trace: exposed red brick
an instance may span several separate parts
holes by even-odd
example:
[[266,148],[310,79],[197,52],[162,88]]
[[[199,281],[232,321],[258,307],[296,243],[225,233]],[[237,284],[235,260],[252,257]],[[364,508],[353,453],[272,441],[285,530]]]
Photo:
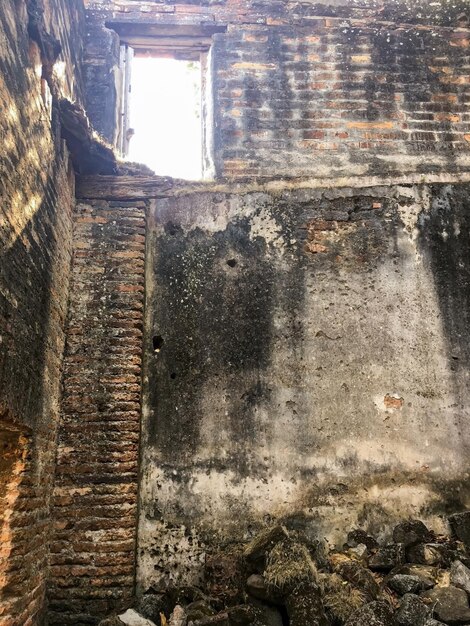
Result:
[[[137,504],[137,471],[140,418],[140,391],[143,309],[135,298],[143,298],[145,239],[138,233],[145,232],[145,205],[141,203],[117,205],[98,202],[78,205],[75,218],[74,253],[87,249],[86,262],[73,264],[67,348],[64,365],[64,388],[54,501],[55,535],[51,545],[50,619],[52,624],[73,623],[73,616],[79,614],[92,620],[111,611],[125,608],[134,592],[133,585]],[[103,601],[89,603],[103,585],[110,591]],[[74,603],[62,602],[60,591],[65,585],[71,597],[77,597]]]

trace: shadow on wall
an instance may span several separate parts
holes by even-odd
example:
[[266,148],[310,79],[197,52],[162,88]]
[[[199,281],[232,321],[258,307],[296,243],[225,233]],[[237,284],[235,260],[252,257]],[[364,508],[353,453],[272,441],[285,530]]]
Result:
[[[459,402],[457,411],[465,409],[462,396],[468,386],[468,379],[470,363],[470,342],[468,336],[470,324],[470,201],[467,189],[449,185],[436,187],[429,211],[420,215],[419,227],[420,235],[419,240],[422,253],[431,267],[442,313],[442,321],[448,344],[448,354],[449,366],[453,374],[455,386],[454,393]],[[462,437],[468,436],[466,427],[462,432]]]
[[[51,299],[58,249],[57,205],[61,203],[57,196],[55,183],[58,179],[58,167],[54,167],[47,183],[42,191],[43,196],[33,217],[0,254],[0,380],[0,521],[1,525],[0,578],[0,602],[3,617],[11,617],[14,625],[26,623],[30,616],[38,615],[43,609],[46,580],[46,546],[50,520],[48,508],[52,484],[56,419],[54,404],[57,399],[51,386],[51,377],[60,373],[51,361],[60,357],[51,346],[58,341],[57,334],[61,331],[54,307],[60,308],[60,294],[56,293],[56,302]],[[17,211],[25,208],[21,203],[11,208]]]
[[[209,237],[198,228],[186,236],[180,225],[168,223],[165,234],[158,238],[157,273],[161,276],[165,295],[157,305],[156,317],[166,332],[166,348],[156,363],[155,386],[150,387],[150,402],[159,418],[151,422],[150,441],[158,444],[167,463],[179,457],[183,449],[190,459],[199,445],[199,427],[202,417],[201,396],[204,382],[211,380],[216,388],[222,376],[228,375],[235,385],[242,371],[251,371],[252,386],[245,403],[246,411],[240,406],[242,414],[260,402],[267,391],[260,382],[258,372],[267,366],[270,354],[271,320],[269,313],[273,305],[274,268],[264,258],[264,244],[260,241],[250,241],[248,224],[245,219],[228,225],[227,230]],[[241,433],[239,428],[246,429],[249,422],[240,417],[238,425],[232,425],[239,438],[249,436],[248,432]],[[172,421],[175,403],[179,404],[180,415],[178,425]]]

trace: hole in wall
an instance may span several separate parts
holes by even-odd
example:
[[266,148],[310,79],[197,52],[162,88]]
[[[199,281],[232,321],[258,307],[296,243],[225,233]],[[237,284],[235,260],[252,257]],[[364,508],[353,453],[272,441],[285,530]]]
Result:
[[153,345],[153,349],[155,353],[159,353],[163,347],[164,341],[163,337],[159,335],[155,335],[157,336],[154,336],[152,341]]
[[174,224],[170,222],[170,223],[165,226],[165,231],[168,235],[173,236],[174,236],[178,235],[179,231],[178,227]]
[[176,379],[177,375],[174,371],[173,373],[170,374],[170,378],[173,380]]
[[230,259],[226,261],[226,262],[229,267],[234,268],[238,263],[239,262],[235,259]]

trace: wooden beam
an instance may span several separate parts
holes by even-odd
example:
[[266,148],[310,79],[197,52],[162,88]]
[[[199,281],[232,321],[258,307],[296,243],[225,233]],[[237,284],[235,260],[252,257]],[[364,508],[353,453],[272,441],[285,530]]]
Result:
[[210,48],[211,40],[207,38],[175,37],[168,37],[162,38],[138,36],[129,36],[125,38],[125,43],[134,50],[137,57],[159,57],[172,58],[195,61],[199,61],[201,53],[207,52]]
[[195,38],[206,37],[210,37],[216,33],[225,32],[228,28],[224,25],[208,23],[208,24],[195,23],[191,24],[175,24],[170,22],[166,24],[145,22],[110,20],[106,22],[106,26],[118,33],[122,41],[126,41],[126,37],[135,36],[162,38],[174,36],[179,37],[191,37]]
[[130,34],[122,38],[122,41],[133,47],[149,47],[173,49],[186,48],[204,48],[209,49],[211,45],[212,41],[210,37],[196,36],[179,36],[155,37],[139,34]]
[[76,189],[76,198],[81,199],[131,200],[142,200],[155,198],[163,196],[175,186],[175,180],[169,177],[147,176],[133,176],[125,175],[123,176],[81,176],[77,178]]

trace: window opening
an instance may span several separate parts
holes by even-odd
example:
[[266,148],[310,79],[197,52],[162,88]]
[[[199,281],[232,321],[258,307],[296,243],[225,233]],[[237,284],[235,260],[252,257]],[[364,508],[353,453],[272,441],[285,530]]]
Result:
[[118,34],[121,42],[120,75],[121,86],[120,101],[116,111],[119,115],[116,145],[120,150],[123,157],[149,165],[157,174],[190,179],[212,178],[216,175],[213,80],[216,39],[227,31],[227,25],[218,23],[204,24],[183,24],[147,22],[117,19],[106,22],[106,26]]
[[116,145],[120,150],[123,157],[145,163],[154,170],[156,174],[191,179],[212,178],[216,175],[213,74],[215,39],[227,31],[227,26],[219,23],[203,24],[161,24],[151,21],[117,20],[106,21],[106,26],[118,34],[121,42],[120,75],[121,84],[120,99],[117,109],[119,117]]
[[130,90],[129,112],[123,111],[129,118],[128,127],[124,132],[124,152],[129,160],[143,163],[160,175],[193,180],[202,179],[202,161],[203,157],[201,107],[201,61],[147,56],[139,56],[135,53],[132,63]]

